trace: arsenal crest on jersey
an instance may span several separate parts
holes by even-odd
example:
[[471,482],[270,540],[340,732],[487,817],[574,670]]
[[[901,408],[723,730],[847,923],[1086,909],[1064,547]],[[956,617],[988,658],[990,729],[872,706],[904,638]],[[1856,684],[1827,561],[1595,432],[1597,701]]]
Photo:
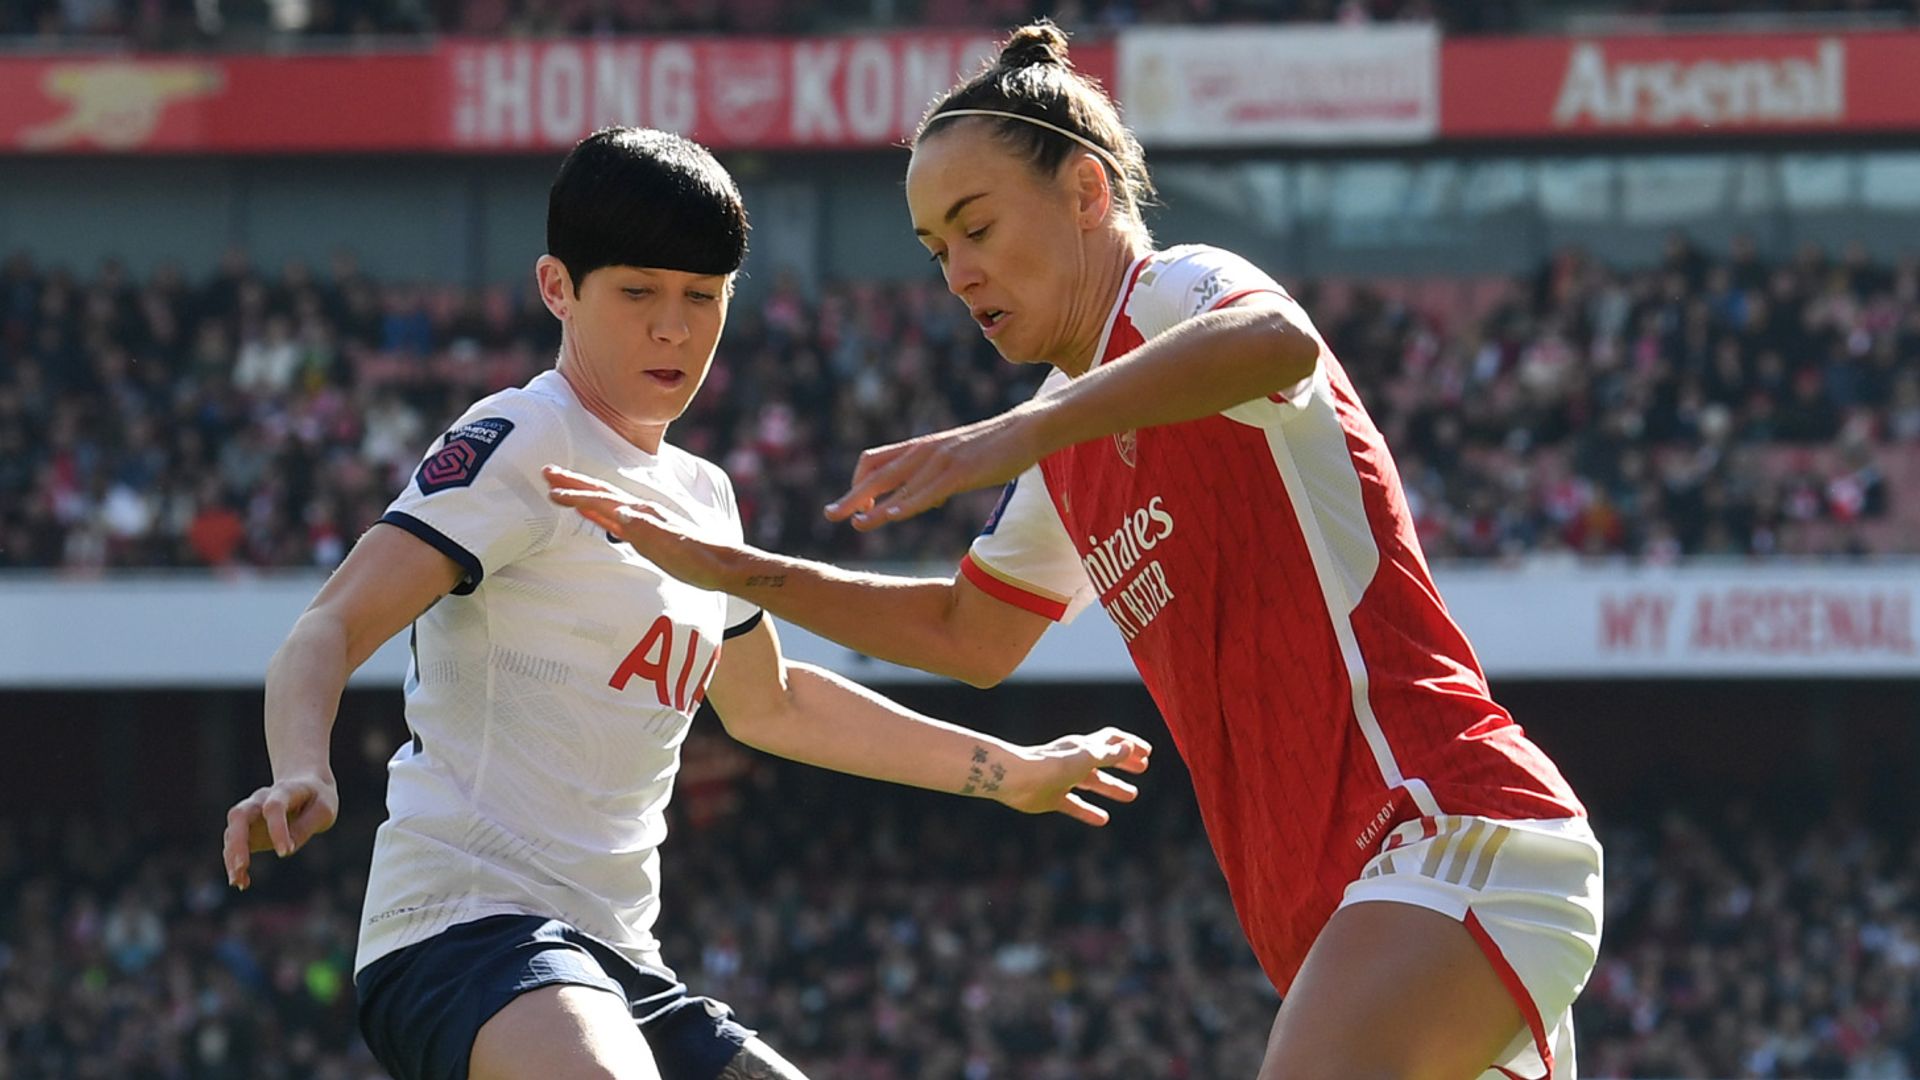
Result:
[[1112,435],[1116,450],[1122,461],[1130,468],[1136,466],[1137,456],[1137,430],[1129,430]]

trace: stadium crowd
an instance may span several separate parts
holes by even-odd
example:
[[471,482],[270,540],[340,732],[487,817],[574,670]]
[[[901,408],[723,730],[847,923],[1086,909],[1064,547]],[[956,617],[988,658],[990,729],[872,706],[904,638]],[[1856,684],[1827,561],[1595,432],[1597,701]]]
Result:
[[[980,3],[938,0],[726,0],[714,4],[689,0],[16,0],[0,7],[0,37],[36,38],[49,42],[129,42],[147,48],[248,48],[280,44],[436,34],[533,36],[635,33],[801,33],[893,27],[1010,26],[1046,14],[1071,31],[1101,32],[1136,24],[1251,22],[1436,22],[1449,34],[1551,29],[1562,8],[1523,0],[990,0]],[[1625,23],[1650,19],[1733,19],[1776,22],[1856,20],[1882,27],[1920,20],[1914,0],[1782,0],[1761,4],[1714,0],[1631,0],[1611,13]]]
[[685,0],[22,0],[0,7],[0,36],[35,36],[50,41],[131,41],[150,48],[257,47],[263,43],[434,34],[537,36],[637,33],[800,33],[895,27],[1007,27],[1044,14],[1070,30],[1100,32],[1138,23],[1440,21],[1450,29],[1469,31],[1516,29],[1521,6],[1516,0],[1471,3],[1464,0],[992,0],[982,3],[935,0],[878,3],[873,0],[725,0],[716,4]]
[[[1001,808],[879,788],[750,757],[717,735],[695,735],[675,809],[661,934],[668,958],[696,991],[721,998],[812,1076],[837,1080],[1227,1080],[1254,1075],[1275,1001],[1245,946],[1189,801],[1119,818],[1101,833],[1059,819],[1007,819]],[[0,823],[0,1075],[15,1080],[370,1080],[381,1075],[354,1032],[349,967],[378,786],[343,798],[350,816],[288,863],[264,867],[245,896],[225,890],[208,837],[141,834],[126,818],[17,816]],[[1909,1078],[1920,1068],[1920,916],[1920,837],[1836,810],[1786,823],[1736,803],[1602,825],[1609,853],[1608,926],[1602,961],[1577,1010],[1584,1077]]]
[[[1836,258],[1814,249],[1772,264],[1743,242],[1716,259],[1676,236],[1663,260],[1623,270],[1565,251],[1530,280],[1494,281],[1435,294],[1396,283],[1306,282],[1298,290],[1394,447],[1429,555],[1436,558],[1606,557],[1663,562],[1684,554],[1915,553],[1920,542],[1920,262],[1877,266],[1856,249]],[[164,267],[141,280],[111,261],[86,280],[18,253],[0,265],[0,568],[332,566],[403,485],[426,447],[469,401],[551,364],[558,327],[530,291],[375,282],[343,254],[322,275],[297,262],[266,274],[236,251],[201,282]],[[1000,362],[938,280],[830,283],[813,296],[782,274],[756,304],[737,304],[709,382],[670,438],[730,470],[753,543],[825,558],[952,563],[990,508],[994,492],[974,493],[920,519],[863,536],[824,522],[819,507],[842,490],[861,449],[994,412],[1028,396],[1040,373]]]

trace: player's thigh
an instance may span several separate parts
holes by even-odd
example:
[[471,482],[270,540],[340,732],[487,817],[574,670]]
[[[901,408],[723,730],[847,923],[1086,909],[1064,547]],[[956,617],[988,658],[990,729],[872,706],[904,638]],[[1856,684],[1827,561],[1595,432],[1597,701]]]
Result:
[[1339,908],[1315,941],[1276,1018],[1260,1080],[1474,1080],[1489,1068],[1526,1025],[1517,1003],[1465,925],[1447,915],[1408,903],[1372,901]]
[[659,1080],[660,1075],[652,1055],[633,1020],[626,1001],[606,990],[576,985],[552,985],[522,993],[487,1020],[474,1038],[468,1080]]

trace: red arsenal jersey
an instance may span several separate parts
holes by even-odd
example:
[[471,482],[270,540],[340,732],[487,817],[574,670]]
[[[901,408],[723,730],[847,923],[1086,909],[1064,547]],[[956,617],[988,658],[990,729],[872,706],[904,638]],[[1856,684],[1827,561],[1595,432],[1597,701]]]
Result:
[[[1431,579],[1392,458],[1339,363],[1323,349],[1316,373],[1296,387],[1207,418],[1093,440],[1053,453],[1017,480],[960,567],[972,582],[1001,599],[1060,620],[1097,601],[1117,625],[1190,770],[1204,820],[1250,943],[1276,987],[1287,988],[1317,934],[1389,830],[1408,819],[1447,813],[1515,820],[1581,817],[1582,807],[1553,764],[1494,701],[1470,644],[1450,617]],[[1188,318],[1260,293],[1292,306],[1282,287],[1245,260],[1221,249],[1185,245],[1137,261],[1112,311],[1097,362],[1113,361]],[[1057,371],[1039,393],[1066,385]]]

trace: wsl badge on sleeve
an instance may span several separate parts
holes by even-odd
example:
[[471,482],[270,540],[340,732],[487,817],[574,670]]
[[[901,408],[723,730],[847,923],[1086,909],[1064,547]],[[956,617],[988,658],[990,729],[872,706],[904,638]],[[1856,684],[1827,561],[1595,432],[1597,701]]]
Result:
[[472,421],[447,434],[441,447],[423,462],[416,475],[416,485],[423,496],[447,489],[470,486],[489,457],[513,429],[513,421],[503,418],[493,417]]

